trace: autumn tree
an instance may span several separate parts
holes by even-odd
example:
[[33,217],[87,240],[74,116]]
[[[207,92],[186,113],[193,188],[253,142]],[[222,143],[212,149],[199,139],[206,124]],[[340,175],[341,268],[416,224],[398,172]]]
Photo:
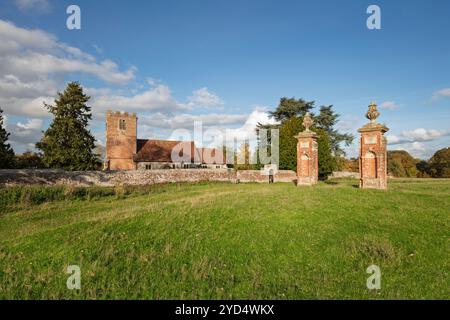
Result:
[[429,163],[429,172],[432,177],[439,178],[450,178],[450,147],[449,147],[438,150],[430,159],[428,163]]
[[395,177],[416,177],[418,172],[416,166],[419,161],[410,155],[407,151],[400,150],[387,151],[387,161],[388,167],[387,169],[389,174]]
[[340,132],[335,128],[340,115],[334,112],[332,104],[328,106],[321,106],[320,110],[318,115],[314,117],[315,126],[327,132],[329,137],[329,143],[335,157],[337,157],[345,155],[345,153],[341,146],[343,142],[347,147],[353,142],[354,136],[350,134]]

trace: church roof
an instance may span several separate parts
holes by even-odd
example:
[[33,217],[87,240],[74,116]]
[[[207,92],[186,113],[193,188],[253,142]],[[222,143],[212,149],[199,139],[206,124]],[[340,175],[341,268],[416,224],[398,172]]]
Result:
[[[170,162],[168,163],[177,162],[194,163],[211,164],[224,164],[225,161],[223,153],[220,149],[214,148],[196,148],[194,141],[157,140],[137,139],[137,152],[134,158],[134,162]],[[174,157],[179,158],[174,161],[172,158],[172,152],[174,153]]]
[[[193,141],[184,141],[162,140],[155,140],[137,139],[137,152],[134,158],[135,162],[184,162],[189,163],[196,162],[199,157]],[[177,159],[174,161],[172,159],[172,151]]]

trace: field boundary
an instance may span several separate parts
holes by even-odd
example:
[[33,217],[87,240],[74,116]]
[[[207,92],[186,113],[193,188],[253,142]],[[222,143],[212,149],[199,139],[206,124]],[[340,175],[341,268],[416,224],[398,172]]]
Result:
[[[25,169],[23,170],[0,170],[0,186],[10,186],[35,184],[48,185],[110,186],[123,185],[148,185],[164,183],[212,181],[238,183],[239,182],[249,182],[268,183],[269,179],[267,175],[263,175],[259,170],[249,170],[235,171],[232,169],[184,169],[150,170],[114,171],[69,171],[49,169]],[[296,172],[288,170],[279,170],[274,176],[274,182],[281,182],[296,183]]]

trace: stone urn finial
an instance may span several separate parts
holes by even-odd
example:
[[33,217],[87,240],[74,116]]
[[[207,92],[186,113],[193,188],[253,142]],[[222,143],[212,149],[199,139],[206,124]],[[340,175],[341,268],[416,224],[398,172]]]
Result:
[[368,118],[372,124],[374,124],[376,123],[376,119],[380,114],[377,109],[377,105],[373,102],[369,105],[368,110],[368,111],[366,114],[366,118]]
[[310,132],[310,127],[312,126],[313,122],[312,118],[311,117],[309,112],[306,112],[305,117],[304,115],[303,123],[302,123],[305,128],[304,132]]

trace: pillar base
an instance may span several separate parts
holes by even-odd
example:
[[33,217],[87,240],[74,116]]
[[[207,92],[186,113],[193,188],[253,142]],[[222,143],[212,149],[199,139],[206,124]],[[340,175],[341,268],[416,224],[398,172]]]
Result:
[[309,177],[297,177],[297,186],[310,186],[315,185],[317,184],[317,180],[313,178]]
[[363,178],[365,179],[360,179],[360,188],[367,189],[376,189],[387,190],[387,185],[386,181],[382,179],[372,178]]

